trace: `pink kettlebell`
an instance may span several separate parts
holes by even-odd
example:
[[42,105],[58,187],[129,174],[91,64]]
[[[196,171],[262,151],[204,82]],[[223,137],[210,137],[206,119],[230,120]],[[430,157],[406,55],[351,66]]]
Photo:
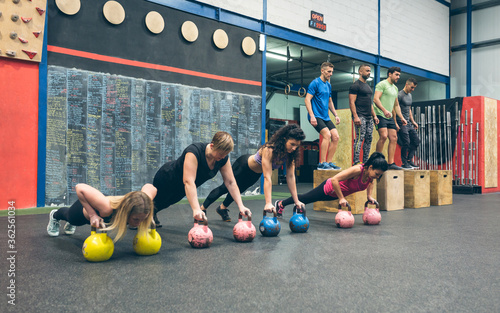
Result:
[[213,240],[213,234],[208,225],[207,219],[199,222],[195,220],[193,228],[189,231],[188,236],[188,241],[193,248],[208,248],[211,244]]
[[335,218],[335,222],[338,228],[349,228],[353,227],[355,220],[354,216],[352,214],[350,205],[347,202],[348,211],[343,211],[341,206],[339,204],[339,211],[336,215]]
[[247,221],[243,221],[241,213],[239,213],[238,222],[233,228],[233,235],[236,241],[243,242],[250,242],[255,238],[256,234],[256,229],[254,225],[252,224],[250,215],[247,219]]
[[380,203],[376,202],[373,204],[377,207],[375,208],[368,208],[369,203],[370,204],[370,200],[365,203],[365,207],[364,212],[362,218],[365,225],[378,225],[381,221],[381,215],[379,211],[379,204]]

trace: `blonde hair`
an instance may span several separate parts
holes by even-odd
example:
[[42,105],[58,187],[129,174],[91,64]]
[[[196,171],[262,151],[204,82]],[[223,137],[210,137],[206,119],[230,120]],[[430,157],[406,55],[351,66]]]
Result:
[[105,231],[110,231],[116,234],[113,241],[116,242],[123,238],[126,232],[128,220],[131,214],[138,214],[142,213],[147,214],[146,218],[138,225],[138,233],[139,235],[147,232],[152,222],[153,218],[154,205],[152,199],[145,193],[141,191],[134,191],[128,193],[121,198],[109,200],[111,207],[114,211],[113,217],[109,226],[103,229]]
[[226,153],[230,153],[234,148],[234,143],[232,138],[230,134],[226,132],[220,131],[214,135],[212,140],[211,142],[213,145],[213,149],[216,150]]

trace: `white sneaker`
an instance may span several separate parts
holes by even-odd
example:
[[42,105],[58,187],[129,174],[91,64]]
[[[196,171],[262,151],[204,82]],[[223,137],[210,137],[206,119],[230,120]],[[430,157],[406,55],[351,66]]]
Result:
[[63,228],[66,235],[73,235],[75,233],[76,227],[77,226],[72,225],[68,222],[67,222],[64,227],[65,228]]
[[57,209],[55,209],[51,211],[49,215],[49,222],[47,227],[47,231],[49,235],[55,237],[55,236],[59,236],[59,229],[60,225],[59,220],[56,220],[53,216]]

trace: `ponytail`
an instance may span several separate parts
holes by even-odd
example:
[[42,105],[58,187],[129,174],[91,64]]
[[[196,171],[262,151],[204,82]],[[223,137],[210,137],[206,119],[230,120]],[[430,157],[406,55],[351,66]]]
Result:
[[383,154],[379,152],[374,152],[369,158],[365,164],[364,163],[365,168],[367,168],[371,165],[373,169],[377,169],[381,170],[385,172],[388,168],[388,164]]

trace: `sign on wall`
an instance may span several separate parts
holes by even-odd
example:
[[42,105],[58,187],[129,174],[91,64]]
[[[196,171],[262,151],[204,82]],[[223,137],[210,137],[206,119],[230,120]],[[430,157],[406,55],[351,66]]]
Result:
[[310,28],[314,28],[322,31],[326,31],[326,25],[324,22],[324,18],[323,14],[313,11],[311,11],[311,18],[309,21],[309,26]]

